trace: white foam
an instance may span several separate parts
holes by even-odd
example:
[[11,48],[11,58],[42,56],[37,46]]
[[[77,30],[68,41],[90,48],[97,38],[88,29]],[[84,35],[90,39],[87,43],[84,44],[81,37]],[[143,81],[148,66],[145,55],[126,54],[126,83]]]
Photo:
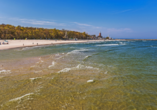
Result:
[[21,49],[21,51],[26,50],[34,49],[39,47],[43,47],[41,46],[34,46],[32,47],[26,47]]
[[85,59],[89,57],[90,56],[85,56]]
[[59,73],[66,72],[68,72],[72,69],[70,68],[65,68],[57,72]]
[[31,81],[32,82],[37,79],[41,79],[43,77],[37,77],[35,78],[29,78]]
[[88,80],[87,83],[95,82],[94,81],[94,80]]
[[107,71],[103,74],[107,74],[109,72]]
[[12,72],[9,70],[2,70],[1,69],[0,74],[10,74]]
[[38,93],[36,92],[40,92],[40,91],[43,87],[44,86],[39,86],[35,92]]
[[99,70],[99,68],[95,68],[91,66],[87,66],[79,64],[75,67],[69,68],[65,68],[59,71],[58,72],[58,73],[65,72],[69,72],[70,70],[83,69],[92,69]]
[[37,66],[35,65],[34,65],[29,68],[33,68]]
[[50,64],[48,68],[50,68],[54,66],[55,64],[55,62],[53,61],[51,66]]
[[119,42],[121,46],[122,45],[126,45],[126,43],[124,42]]
[[38,63],[36,64],[41,63],[45,61],[41,60],[35,63]]
[[118,46],[120,44],[102,44],[100,45],[95,45],[98,46]]
[[72,54],[77,54],[81,52],[88,51],[92,50],[90,49],[85,49],[83,48],[78,50],[74,50],[72,51],[67,53],[67,55]]
[[41,73],[43,71],[41,70],[37,71],[34,71],[34,73]]
[[79,64],[80,65],[78,65],[74,68],[81,69],[94,69],[99,70],[99,68],[95,68],[91,66],[87,66]]
[[89,56],[85,56],[84,60],[85,59],[86,59],[92,56],[90,54]]
[[61,56],[59,54],[55,54],[55,56]]
[[15,101],[19,101],[23,98],[26,97],[30,97],[28,96],[35,94],[33,93],[29,93],[24,95],[20,97],[19,97],[9,100],[9,102]]

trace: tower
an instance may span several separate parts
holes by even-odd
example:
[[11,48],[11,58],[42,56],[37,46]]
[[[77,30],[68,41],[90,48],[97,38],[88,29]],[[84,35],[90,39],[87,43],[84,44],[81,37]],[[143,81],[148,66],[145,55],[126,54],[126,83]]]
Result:
[[101,31],[99,34],[99,37],[101,37]]

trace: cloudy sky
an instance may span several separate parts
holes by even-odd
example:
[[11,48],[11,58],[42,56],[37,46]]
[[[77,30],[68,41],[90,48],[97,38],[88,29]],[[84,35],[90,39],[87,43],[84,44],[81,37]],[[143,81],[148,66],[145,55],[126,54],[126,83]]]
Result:
[[108,36],[108,35],[114,38],[157,38],[157,0],[0,0],[0,24],[4,23],[5,24],[9,24],[17,26],[17,25],[26,26],[49,28],[65,29],[77,31],[84,32],[84,31],[89,34],[93,34],[98,35],[100,31],[104,37]]

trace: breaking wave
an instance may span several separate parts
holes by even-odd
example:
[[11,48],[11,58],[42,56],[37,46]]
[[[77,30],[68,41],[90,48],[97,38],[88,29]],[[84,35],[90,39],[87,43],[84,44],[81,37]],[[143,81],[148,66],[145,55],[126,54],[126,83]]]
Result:
[[86,56],[85,56],[84,60],[85,60],[90,57],[92,56],[90,55]]
[[102,44],[100,45],[95,45],[98,46],[117,46],[121,44]]
[[65,72],[69,72],[71,70],[84,69],[90,69],[99,70],[99,68],[95,68],[91,66],[87,66],[79,64],[75,67],[69,68],[65,68],[57,72],[60,73]]
[[114,44],[100,44],[95,46],[117,46],[122,45],[126,45],[126,42],[118,42]]
[[38,79],[41,79],[43,77],[37,77],[35,78],[30,78],[31,83],[32,82]]
[[33,93],[29,93],[24,95],[20,97],[19,97],[9,100],[9,102],[17,101],[21,101],[20,100],[25,97],[30,97],[28,96],[35,94]]
[[10,104],[12,102],[16,102],[21,103],[19,102],[27,100],[32,99],[31,96],[32,95],[35,93],[30,93],[23,95],[23,96],[12,99],[5,103],[0,106],[3,107],[7,105],[7,107],[9,103]]
[[51,66],[50,64],[48,68],[50,68],[54,66],[55,64],[55,62],[53,61]]
[[2,70],[1,69],[0,74],[10,74],[12,72],[9,70]]
[[78,50],[74,50],[72,51],[67,53],[67,55],[72,54],[77,54],[81,52],[87,52],[93,50],[91,49],[85,49],[83,48]]
[[59,71],[57,72],[60,73],[65,72],[69,72],[72,68],[65,68]]

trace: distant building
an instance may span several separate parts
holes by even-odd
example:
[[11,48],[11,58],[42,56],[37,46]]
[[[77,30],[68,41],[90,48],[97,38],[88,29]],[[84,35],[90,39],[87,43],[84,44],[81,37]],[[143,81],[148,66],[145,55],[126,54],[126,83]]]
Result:
[[91,40],[92,39],[96,39],[96,35],[90,35]]
[[109,35],[104,39],[108,40],[112,40],[111,36],[110,38]]
[[101,31],[99,34],[99,38],[101,35]]
[[101,33],[100,31],[99,36],[97,36],[97,39],[102,39]]

